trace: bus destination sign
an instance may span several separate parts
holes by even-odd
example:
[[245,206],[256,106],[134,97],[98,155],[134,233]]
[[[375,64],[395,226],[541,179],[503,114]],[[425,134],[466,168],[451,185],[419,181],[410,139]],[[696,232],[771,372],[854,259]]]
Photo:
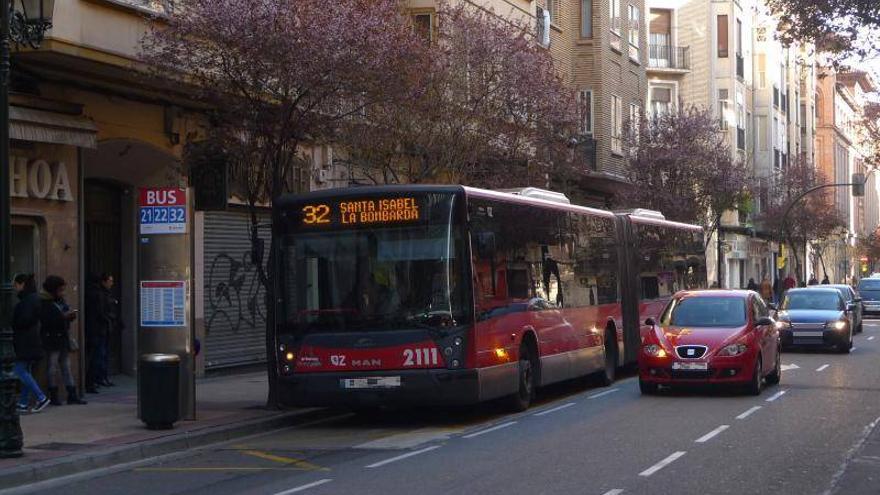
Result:
[[417,201],[414,197],[399,197],[395,198],[384,198],[343,201],[333,204],[322,203],[304,205],[301,210],[302,214],[302,224],[311,227],[325,225],[350,225],[389,224],[416,221],[420,219],[420,208]]

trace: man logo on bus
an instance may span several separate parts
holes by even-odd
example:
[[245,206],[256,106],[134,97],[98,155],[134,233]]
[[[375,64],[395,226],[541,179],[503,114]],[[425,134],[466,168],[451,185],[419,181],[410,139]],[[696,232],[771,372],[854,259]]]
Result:
[[337,366],[345,366],[346,364],[346,356],[344,355],[331,355],[330,360],[332,365]]

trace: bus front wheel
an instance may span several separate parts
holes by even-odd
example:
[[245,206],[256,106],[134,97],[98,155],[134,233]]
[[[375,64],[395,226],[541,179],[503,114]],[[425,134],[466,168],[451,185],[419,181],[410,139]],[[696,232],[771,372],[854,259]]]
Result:
[[532,349],[528,345],[524,345],[520,348],[518,364],[518,391],[509,398],[509,408],[516,412],[522,412],[529,408],[534,392],[535,382],[534,358]]

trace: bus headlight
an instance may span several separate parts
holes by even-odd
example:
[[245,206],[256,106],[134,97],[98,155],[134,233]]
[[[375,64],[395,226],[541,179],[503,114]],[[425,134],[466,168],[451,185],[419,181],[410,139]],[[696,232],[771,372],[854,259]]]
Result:
[[295,357],[294,353],[292,352],[287,352],[285,355],[285,359],[288,361],[293,361]]

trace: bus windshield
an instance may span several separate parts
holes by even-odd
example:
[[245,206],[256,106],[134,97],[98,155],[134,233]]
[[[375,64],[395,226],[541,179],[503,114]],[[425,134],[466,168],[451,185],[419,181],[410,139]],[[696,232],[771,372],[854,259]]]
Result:
[[458,230],[451,221],[441,224],[428,223],[419,225],[389,226],[316,232],[305,232],[286,236],[283,242],[285,324],[280,325],[280,330],[297,333],[393,330],[419,328],[440,329],[464,323],[469,313],[464,299],[468,289],[463,286],[463,243]]

